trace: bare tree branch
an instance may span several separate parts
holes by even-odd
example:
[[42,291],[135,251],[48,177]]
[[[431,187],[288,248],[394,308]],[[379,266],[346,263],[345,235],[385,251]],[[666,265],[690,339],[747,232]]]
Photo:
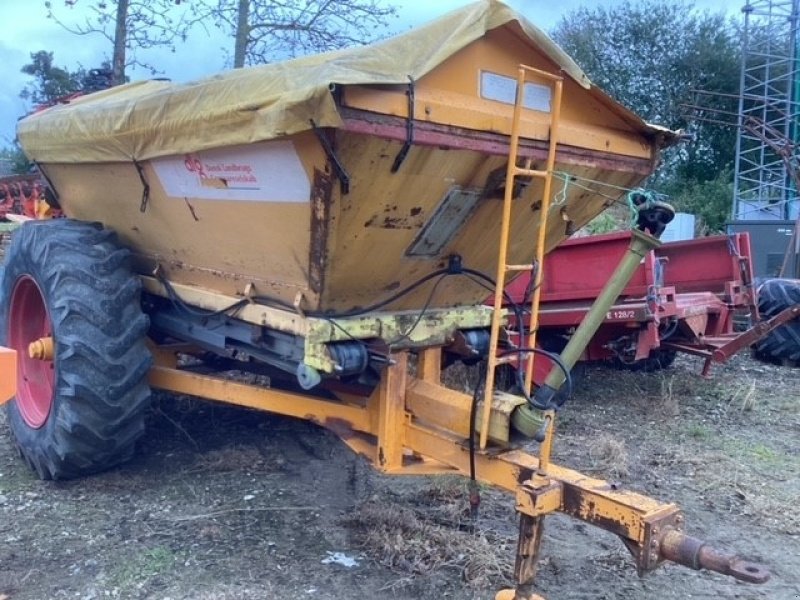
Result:
[[274,61],[312,52],[327,51],[358,44],[365,44],[380,38],[386,32],[391,18],[397,15],[396,7],[380,0],[195,0],[193,6],[203,6],[211,15],[216,26],[235,38],[234,67]]
[[[77,35],[101,35],[112,44],[112,63],[115,83],[123,83],[126,79],[126,68],[139,65],[153,73],[158,73],[155,67],[141,60],[137,54],[138,50],[162,46],[174,51],[178,42],[184,41],[190,28],[212,16],[209,11],[195,11],[194,3],[183,0],[63,0],[64,8],[59,13],[54,7],[54,0],[47,0],[45,4],[48,18],[52,19],[67,31]],[[69,24],[64,16],[77,6],[86,6],[93,14],[81,23]]]

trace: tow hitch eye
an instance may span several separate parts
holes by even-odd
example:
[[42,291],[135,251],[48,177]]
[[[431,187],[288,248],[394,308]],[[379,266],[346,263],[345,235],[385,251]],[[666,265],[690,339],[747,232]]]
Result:
[[43,337],[30,343],[28,347],[28,354],[31,359],[49,361],[53,360],[54,341],[52,337]]
[[706,569],[734,577],[735,579],[751,583],[765,583],[769,578],[769,571],[762,565],[743,560],[737,557],[723,553],[703,541],[684,534],[678,531],[671,530],[666,532],[659,545],[661,557],[674,562],[696,570]]

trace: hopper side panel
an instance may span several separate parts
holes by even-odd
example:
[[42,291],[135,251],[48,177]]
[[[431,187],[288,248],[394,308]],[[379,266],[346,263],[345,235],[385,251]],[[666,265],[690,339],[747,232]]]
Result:
[[[385,299],[429,273],[446,266],[450,254],[461,254],[464,265],[494,276],[500,228],[501,191],[496,175],[505,171],[506,156],[466,150],[417,145],[413,147],[399,172],[392,175],[391,165],[402,144],[377,137],[350,134],[341,136],[341,157],[351,173],[351,192],[341,198],[336,239],[330,243],[322,305],[327,310],[347,310]],[[558,180],[553,189],[565,198],[553,206],[547,220],[549,251],[566,237],[568,228],[578,229],[617,199],[622,192],[598,184],[588,190],[578,185],[563,186]],[[435,213],[438,205],[454,186],[482,192],[482,197],[466,221],[434,257],[407,256],[408,250],[421,230]],[[535,234],[539,226],[542,189],[542,181],[536,180],[529,183],[514,202],[509,263],[524,263],[532,260]],[[439,284],[434,297],[428,301],[435,280],[391,305],[392,309],[416,309],[428,304],[433,307],[478,304],[486,297],[486,289],[464,277],[450,277]],[[641,171],[630,172],[628,162],[619,163],[618,170],[611,169],[612,160],[598,166],[585,157],[569,162],[558,162],[557,167],[582,178],[605,181],[613,186],[628,187],[636,185],[644,177]],[[534,164],[534,169],[543,166],[542,158]]]
[[[253,190],[234,190],[243,197],[225,201],[225,190],[217,197],[213,189],[208,192],[209,197],[177,196],[174,190],[175,181],[165,183],[163,168],[159,171],[149,163],[142,164],[143,176],[151,188],[145,211],[141,212],[143,185],[134,163],[106,163],[102,164],[49,164],[45,167],[59,193],[66,215],[77,219],[101,222],[117,232],[122,242],[133,251],[136,270],[149,275],[156,264],[160,265],[171,281],[203,288],[227,295],[242,294],[249,283],[253,284],[257,293],[277,297],[286,302],[292,302],[299,291],[303,293],[306,307],[317,308],[319,295],[312,287],[310,262],[311,246],[310,225],[312,218],[310,198],[276,202],[271,198],[252,200],[244,196]],[[298,136],[293,141],[301,162],[301,177],[307,177],[307,190],[317,183],[324,192],[330,189],[330,182],[323,177],[312,180],[312,173],[324,173],[326,159],[315,137],[311,133]],[[217,176],[203,185],[222,185]],[[320,289],[322,273],[318,271],[315,285]],[[276,169],[279,175],[285,175],[285,169]]]

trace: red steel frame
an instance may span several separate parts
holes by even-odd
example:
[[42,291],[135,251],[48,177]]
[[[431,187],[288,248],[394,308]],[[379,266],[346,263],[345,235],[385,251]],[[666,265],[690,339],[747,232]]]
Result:
[[[735,310],[747,308],[757,318],[757,304],[752,284],[751,252],[749,234],[740,233],[664,244],[647,255],[616,303],[608,312],[605,321],[585,351],[583,361],[606,360],[622,354],[630,361],[647,358],[656,349],[663,348],[696,354],[707,359],[702,372],[707,376],[712,362],[723,362],[765,333],[762,326],[758,335],[734,333],[733,319]],[[557,335],[568,335],[581,321],[630,243],[630,232],[619,232],[569,240],[547,255],[544,262],[539,330],[543,339]],[[509,285],[506,289],[513,302],[523,302],[530,285],[530,274],[524,274]]]

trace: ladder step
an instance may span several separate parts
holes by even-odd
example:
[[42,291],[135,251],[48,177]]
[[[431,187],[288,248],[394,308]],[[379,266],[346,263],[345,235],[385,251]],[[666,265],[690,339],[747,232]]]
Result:
[[520,175],[525,176],[546,178],[549,172],[540,170],[532,169],[528,169],[519,167],[515,167],[514,171],[515,175],[520,176]]
[[[516,352],[512,354],[501,356],[495,358],[494,363],[495,367],[500,365],[512,363],[517,361],[519,356]],[[524,354],[523,359],[524,361]]]
[[506,264],[505,267],[507,271],[528,271],[534,268],[534,264]]

